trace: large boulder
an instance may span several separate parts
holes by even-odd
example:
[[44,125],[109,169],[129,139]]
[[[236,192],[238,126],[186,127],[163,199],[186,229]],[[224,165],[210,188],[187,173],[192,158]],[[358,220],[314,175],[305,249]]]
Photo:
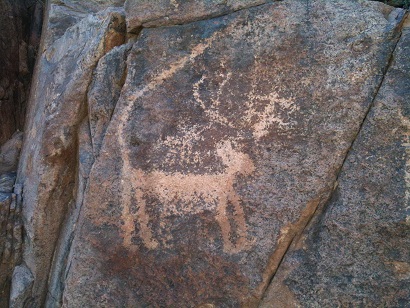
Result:
[[[40,59],[33,84],[27,128],[14,195],[17,214],[21,207],[25,230],[23,260],[14,272],[11,304],[38,307],[237,307],[317,305],[330,306],[333,295],[343,305],[383,302],[400,305],[406,298],[406,246],[389,255],[385,244],[385,252],[374,258],[362,256],[377,244],[377,232],[401,246],[408,242],[395,228],[408,232],[401,213],[393,214],[395,195],[408,198],[408,178],[405,160],[405,124],[388,131],[396,123],[406,123],[407,66],[394,59],[406,59],[405,31],[400,39],[404,11],[377,2],[348,0],[225,1],[51,0],[48,5]],[[363,278],[379,265],[384,284],[376,296]],[[347,261],[355,261],[350,274],[336,279],[330,266],[334,263],[339,274]],[[366,212],[358,205],[380,201],[373,211]],[[371,164],[372,178],[383,180],[366,182],[368,160]],[[360,225],[363,214],[369,213],[365,226]],[[376,226],[378,218],[384,219],[383,229]],[[362,248],[356,259],[348,254]],[[357,202],[351,215],[348,207],[353,201]],[[376,193],[381,187],[387,191],[381,196]],[[379,115],[385,122],[373,124]],[[381,134],[383,143],[374,141]],[[381,103],[382,92],[388,99]]]
[[242,10],[222,17],[177,26],[143,29],[127,59],[127,77],[97,158],[91,171],[67,267],[63,302],[65,306],[203,306],[257,306],[292,240],[300,234],[313,216],[326,204],[334,189],[337,175],[371,105],[399,35],[398,27],[404,12],[376,3],[349,1],[312,1],[308,4],[297,1],[285,1]]

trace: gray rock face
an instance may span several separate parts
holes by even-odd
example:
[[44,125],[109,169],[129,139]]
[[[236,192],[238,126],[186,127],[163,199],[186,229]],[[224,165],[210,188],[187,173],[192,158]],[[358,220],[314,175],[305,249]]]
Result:
[[24,307],[26,303],[25,302],[27,298],[30,295],[32,286],[33,286],[34,278],[28,268],[24,266],[16,266],[13,273],[13,283],[11,288],[10,297],[10,308]]
[[[321,1],[312,2],[310,9],[298,2],[289,1],[245,10],[219,18],[168,28],[144,29],[128,57],[128,75],[97,159],[92,169],[76,234],[71,251],[70,267],[63,297],[65,306],[91,305],[124,306],[128,305],[191,306],[210,304],[217,306],[257,306],[289,243],[304,227],[315,210],[326,202],[333,188],[337,173],[368,109],[381,79],[373,72],[383,72],[397,38],[396,27],[400,19],[395,19],[399,11],[381,12],[377,9],[352,2],[331,4]],[[335,33],[323,26],[323,15],[331,15]],[[361,11],[356,25],[348,11]],[[323,13],[304,19],[309,9]]]
[[16,174],[14,172],[10,172],[8,173],[4,173],[0,175],[0,192],[3,193],[12,193],[13,191],[14,183],[16,178]]
[[[46,36],[42,47],[44,51],[39,60],[39,68],[33,86],[32,104],[29,113],[25,147],[21,158],[18,182],[24,185],[23,218],[25,222],[27,239],[23,258],[34,276],[33,293],[30,300],[32,306],[40,306],[45,299],[45,289],[47,285],[49,271],[55,248],[63,222],[69,209],[76,204],[76,192],[79,188],[76,181],[78,160],[83,158],[78,156],[79,132],[82,123],[87,117],[87,91],[91,81],[93,72],[100,58],[114,47],[123,43],[125,26],[122,10],[109,8],[98,14],[91,14],[67,29],[61,37],[55,38],[55,28],[50,29],[51,40]],[[64,22],[60,27],[67,27]]]
[[[400,40],[393,55],[391,63],[375,99],[374,106],[366,119],[340,174],[338,187],[327,207],[326,211],[306,233],[306,238],[295,244],[280,268],[267,294],[263,307],[306,306],[334,307],[351,305],[356,307],[363,306],[406,307],[410,301],[410,252],[410,219],[409,212],[410,198],[409,159],[410,149],[410,21],[408,17]],[[285,295],[278,301],[278,294]]]
[[7,172],[16,171],[21,150],[23,141],[23,132],[16,132],[6,143],[1,146],[0,151],[0,175]]
[[[374,305],[380,302],[399,307],[407,299],[408,223],[403,212],[409,201],[407,145],[408,140],[408,50],[404,11],[375,2],[346,0],[226,1],[49,1],[37,74],[34,79],[27,128],[14,196],[17,214],[21,200],[19,189],[23,187],[22,215],[25,229],[23,266],[15,269],[11,304],[38,307],[257,307]],[[382,281],[374,295],[374,282]]]
[[90,129],[90,133],[92,137],[92,144],[94,156],[98,156],[107,128],[111,119],[125,81],[127,64],[126,63],[128,54],[133,44],[128,44],[114,49],[102,58],[99,62],[94,74],[93,80],[88,91],[88,101]]
[[15,265],[20,262],[22,235],[22,230],[19,217],[20,213],[16,211],[18,198],[13,189],[15,184],[16,174],[12,172],[0,174],[0,307],[7,307],[9,298],[11,276]]
[[17,196],[12,192],[15,183],[18,160],[22,145],[23,133],[18,131],[23,130],[31,78],[34,68],[34,62],[40,36],[42,17],[42,4],[33,0],[0,0],[0,307],[8,307],[11,276],[14,267],[19,260],[21,253],[21,225],[19,215],[16,211]]
[[241,9],[260,5],[269,2],[273,2],[270,0],[161,0],[157,1],[143,0],[126,0],[125,7],[127,15],[127,27],[130,32],[134,32],[142,26],[147,27],[154,27],[188,23],[199,20],[224,15]]

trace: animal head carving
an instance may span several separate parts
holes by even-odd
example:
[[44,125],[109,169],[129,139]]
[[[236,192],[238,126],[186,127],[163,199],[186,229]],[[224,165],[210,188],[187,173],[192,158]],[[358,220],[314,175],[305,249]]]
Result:
[[238,174],[248,175],[254,172],[255,168],[252,160],[249,155],[241,152],[237,150],[232,147],[232,141],[223,141],[219,143],[218,142],[216,151],[217,155],[221,158],[223,163],[227,166],[227,173],[231,174],[240,173]]

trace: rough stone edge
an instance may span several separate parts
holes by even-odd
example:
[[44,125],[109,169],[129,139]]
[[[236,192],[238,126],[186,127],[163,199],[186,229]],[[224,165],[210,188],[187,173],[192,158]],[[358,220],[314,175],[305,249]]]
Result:
[[[77,173],[76,177],[78,182],[77,189],[81,189],[77,194],[78,198],[76,201],[77,204],[72,211],[66,218],[61,230],[55,250],[49,277],[49,282],[45,307],[55,307],[56,303],[60,305],[62,304],[63,297],[65,286],[65,280],[71,267],[72,252],[71,248],[76,234],[76,230],[79,228],[78,224],[84,203],[84,198],[89,186],[89,178],[81,175],[77,168]],[[112,52],[116,52],[116,49],[123,46],[130,45],[130,46],[125,52],[127,59],[132,45],[125,43],[114,48],[99,59],[94,71],[98,68],[101,60]],[[87,116],[85,118],[86,124],[91,142],[91,146],[94,150],[91,133],[90,134],[89,111],[87,112]],[[58,294],[54,294],[50,289],[51,286],[56,284],[61,282],[61,289]],[[108,126],[117,107],[118,99],[117,100],[113,112],[107,125]],[[90,169],[91,171],[98,156],[98,155],[96,155]],[[91,82],[90,82],[87,92],[89,94]],[[125,85],[125,79],[121,86],[121,88]],[[125,72],[127,69],[127,62],[125,65]],[[102,144],[103,142],[106,134],[103,135]],[[83,181],[83,185],[80,185],[80,180]],[[87,111],[88,107],[88,97],[87,100]]]
[[[190,19],[183,22],[161,22],[157,24],[154,22],[159,21],[163,21],[168,16],[165,16],[147,21],[147,22],[140,23],[132,27],[129,27],[128,22],[129,18],[126,18],[127,24],[127,33],[131,33],[131,34],[140,32],[142,28],[156,28],[177,26],[189,24],[196,22],[208,20],[220,17],[225,16],[244,10],[258,7],[271,4],[275,2],[280,2],[285,0],[268,0],[263,3],[246,6],[241,7],[236,9],[227,9],[227,11],[222,11],[219,13],[211,14],[200,17]],[[124,8],[125,8],[128,2],[129,1],[125,1]]]

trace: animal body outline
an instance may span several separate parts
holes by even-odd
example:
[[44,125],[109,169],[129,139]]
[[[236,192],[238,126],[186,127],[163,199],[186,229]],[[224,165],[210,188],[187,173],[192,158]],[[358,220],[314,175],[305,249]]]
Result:
[[[216,145],[216,155],[221,158],[226,167],[225,172],[210,174],[197,175],[192,173],[184,174],[176,172],[165,172],[157,170],[147,173],[142,170],[132,166],[128,144],[124,132],[124,123],[128,120],[135,102],[161,85],[187,64],[193,61],[207,49],[211,46],[214,40],[219,35],[217,31],[214,35],[193,47],[189,53],[173,63],[166,69],[161,71],[146,84],[126,97],[128,102],[119,113],[120,121],[118,121],[118,139],[122,155],[122,178],[121,182],[122,190],[122,226],[123,244],[131,250],[136,250],[137,246],[132,241],[135,230],[134,216],[139,223],[139,234],[145,246],[150,249],[156,249],[160,243],[155,239],[149,226],[150,218],[147,212],[144,194],[149,195],[158,187],[164,186],[158,179],[180,179],[179,183],[187,182],[182,179],[190,179],[199,184],[201,178],[211,177],[217,183],[221,183],[220,179],[224,178],[226,183],[230,183],[224,193],[216,193],[216,199],[221,199],[215,217],[221,228],[224,247],[224,251],[228,253],[236,253],[251,246],[252,242],[246,241],[247,226],[245,220],[244,211],[240,203],[240,199],[233,187],[236,177],[240,175],[251,175],[256,168],[249,156],[241,152],[236,152],[237,157],[242,157],[248,166],[244,169],[236,170],[230,165],[226,150],[235,151],[232,145],[242,137],[226,137]],[[274,124],[283,127],[293,124],[284,121],[279,117],[274,115],[277,106],[281,105],[292,114],[298,108],[291,99],[280,98],[274,90],[266,95],[257,95],[253,86],[247,105],[249,113],[245,121],[252,126],[254,141],[256,143],[269,132],[268,128]],[[202,77],[193,87],[194,98],[204,110],[207,116],[216,123],[232,126],[216,109],[207,110],[199,94],[199,89],[204,80]],[[230,239],[230,226],[226,212],[228,201],[234,206],[234,219],[238,229],[237,234],[239,238],[236,243],[232,243]],[[253,106],[255,100],[268,102],[267,106],[259,113]],[[232,74],[219,73],[226,80],[221,84],[221,88],[225,87],[227,79],[233,78]],[[136,199],[137,211],[135,215],[131,210],[131,204],[135,203]],[[211,101],[216,107],[219,103],[219,97],[220,91],[218,91],[217,99]],[[166,193],[160,193],[155,196],[167,200]],[[195,188],[190,195],[191,196],[201,191]],[[190,214],[195,214],[197,210],[191,210]],[[151,187],[145,183],[152,183]],[[219,192],[218,188],[213,192]],[[225,63],[221,62],[222,68]],[[253,120],[256,115],[257,121]]]
[[[163,205],[161,213],[162,217],[174,214],[183,215],[195,215],[208,210],[216,210],[215,218],[219,225],[222,235],[224,252],[235,253],[251,247],[252,243],[248,238],[244,210],[239,196],[236,192],[234,186],[237,176],[250,176],[255,170],[255,166],[249,155],[236,150],[232,147],[232,141],[225,140],[216,145],[216,156],[221,159],[225,167],[224,172],[198,174],[175,172],[166,172],[158,170],[146,172],[138,168],[133,168],[128,184],[129,198],[124,204],[132,204],[132,194],[137,204],[136,216],[139,224],[139,232],[145,246],[150,249],[156,249],[160,243],[155,239],[149,226],[149,216],[146,210],[146,196],[153,196]],[[124,241],[128,246],[132,246],[132,237],[134,232],[133,221],[124,224],[123,232],[125,231]],[[233,219],[236,226],[236,244],[231,240],[232,232],[231,224],[226,211],[230,203],[233,208]],[[172,207],[176,200],[181,201],[186,207]],[[195,201],[202,201],[203,206],[198,206]],[[123,215],[123,219],[128,219],[130,211],[127,216]]]

